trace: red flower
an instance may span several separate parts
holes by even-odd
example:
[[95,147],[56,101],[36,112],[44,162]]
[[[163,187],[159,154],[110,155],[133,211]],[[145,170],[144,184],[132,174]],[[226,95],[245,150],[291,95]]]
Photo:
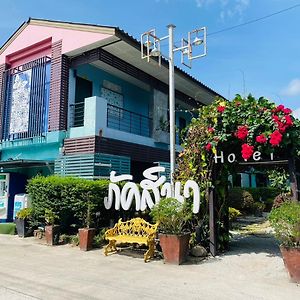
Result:
[[277,115],[273,115],[272,117],[274,122],[276,123],[279,122],[279,117]]
[[209,142],[205,147],[206,151],[210,151],[212,148],[212,146]]
[[217,107],[217,111],[221,113],[223,113],[226,107],[221,105],[220,105]]
[[279,145],[282,140],[282,134],[277,130],[273,132],[270,136],[270,144],[274,147]]
[[286,115],[285,117],[286,125],[288,126],[292,126],[293,125],[293,121],[291,117],[292,116]]
[[283,109],[283,113],[287,115],[288,115],[292,113],[292,110],[288,108],[284,108],[286,109]]
[[256,137],[256,142],[263,144],[267,142],[267,139],[264,134],[262,134]]
[[239,126],[237,131],[236,133],[236,137],[237,135],[238,139],[243,140],[247,137],[248,133],[248,131],[247,126]]
[[210,127],[208,127],[208,132],[210,133],[212,133],[216,130],[214,128]]
[[241,105],[241,102],[239,101],[238,100],[235,104],[237,107]]
[[246,160],[247,160],[251,157],[254,152],[254,146],[252,146],[247,144],[243,144],[242,147],[242,151],[241,151],[243,159]]
[[277,112],[283,111],[284,109],[284,105],[280,104],[282,105],[277,106],[276,111]]
[[279,122],[277,123],[279,131],[282,133],[284,133],[286,130],[288,126],[285,124],[281,122]]

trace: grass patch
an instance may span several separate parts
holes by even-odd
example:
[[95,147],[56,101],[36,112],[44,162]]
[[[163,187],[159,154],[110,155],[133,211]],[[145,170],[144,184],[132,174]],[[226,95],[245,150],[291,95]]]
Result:
[[1,223],[0,226],[0,234],[7,234],[14,235],[16,230],[16,224],[14,223]]

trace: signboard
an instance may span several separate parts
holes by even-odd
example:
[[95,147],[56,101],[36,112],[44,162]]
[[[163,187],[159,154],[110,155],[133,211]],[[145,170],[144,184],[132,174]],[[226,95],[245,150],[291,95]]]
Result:
[[6,198],[0,198],[0,219],[7,219],[7,213],[8,199]]
[[[165,167],[157,166],[146,169],[143,173],[144,178],[140,183],[140,187],[142,190],[141,192],[137,183],[131,182],[133,178],[132,175],[119,175],[117,176],[115,171],[110,172],[110,181],[108,195],[104,200],[105,209],[110,209],[113,205],[113,201],[116,210],[125,209],[123,210],[128,210],[134,202],[136,211],[143,211],[147,208],[152,209],[154,205],[160,201],[161,197],[172,197],[183,203],[186,199],[193,198],[193,213],[198,213],[200,208],[200,189],[197,183],[193,180],[189,180],[183,185],[179,182],[175,182],[174,187],[167,181],[166,176],[158,176],[159,173],[165,172]],[[126,182],[124,186],[121,189],[118,185],[119,182]]]

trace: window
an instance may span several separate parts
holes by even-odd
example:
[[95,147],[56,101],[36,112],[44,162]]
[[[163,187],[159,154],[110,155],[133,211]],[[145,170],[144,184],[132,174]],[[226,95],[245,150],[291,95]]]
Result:
[[6,85],[3,126],[3,139],[6,140],[25,138],[41,135],[47,131],[48,123],[49,96],[50,92],[50,59],[46,57],[41,58],[26,64],[6,71]]
[[122,110],[124,105],[123,96],[123,95],[117,92],[115,92],[109,89],[102,87],[101,92],[101,96],[106,99],[108,104],[110,105],[108,112],[110,116],[115,117],[122,118],[123,116],[123,112]]

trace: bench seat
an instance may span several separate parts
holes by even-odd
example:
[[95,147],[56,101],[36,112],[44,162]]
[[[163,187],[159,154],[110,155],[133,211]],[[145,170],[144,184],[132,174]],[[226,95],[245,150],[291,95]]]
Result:
[[147,222],[141,218],[135,218],[128,221],[122,222],[122,219],[119,219],[118,223],[115,224],[113,228],[110,229],[105,232],[105,239],[109,241],[109,244],[105,248],[103,253],[107,256],[111,252],[117,252],[116,244],[118,243],[120,244],[125,243],[134,244],[145,245],[149,247],[148,251],[144,255],[144,261],[146,262],[152,258],[154,254],[155,245],[155,241],[158,224],[151,224]]

